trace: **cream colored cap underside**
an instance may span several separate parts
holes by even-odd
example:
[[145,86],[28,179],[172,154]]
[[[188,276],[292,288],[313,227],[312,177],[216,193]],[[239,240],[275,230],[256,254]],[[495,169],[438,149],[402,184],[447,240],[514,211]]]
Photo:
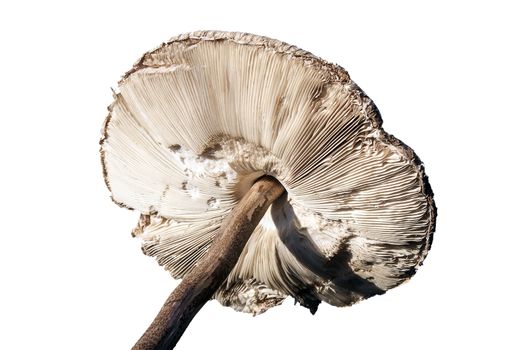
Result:
[[272,206],[246,246],[238,263],[215,297],[224,304],[246,312],[259,313],[281,302],[287,294],[313,310],[320,300],[339,306],[350,304],[393,287],[410,277],[426,255],[434,227],[435,209],[422,167],[411,150],[383,132],[374,104],[340,69],[291,46],[264,38],[236,33],[203,32],[183,36],[147,54],[121,82],[105,128],[102,151],[107,183],[116,202],[144,213],[135,233],[143,238],[145,254],[154,256],[178,279],[188,272],[206,251],[223,219],[237,202],[251,182],[263,174],[273,175],[286,187],[287,197]]

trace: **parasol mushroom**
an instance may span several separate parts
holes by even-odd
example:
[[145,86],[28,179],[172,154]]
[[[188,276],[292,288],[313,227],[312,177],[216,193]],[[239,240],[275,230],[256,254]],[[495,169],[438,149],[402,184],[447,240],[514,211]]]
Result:
[[410,148],[383,130],[381,117],[376,107],[341,67],[326,62],[310,53],[276,40],[244,33],[202,31],[179,36],[145,54],[121,80],[103,128],[101,155],[106,184],[117,204],[140,212],[140,220],[132,235],[142,238],[144,253],[154,257],[180,282],[151,325],[133,349],[172,349],[192,318],[211,297],[239,311],[260,314],[291,296],[314,313],[321,301],[337,306],[349,305],[395,287],[412,276],[428,253],[435,227],[436,211],[432,192],[420,160]]

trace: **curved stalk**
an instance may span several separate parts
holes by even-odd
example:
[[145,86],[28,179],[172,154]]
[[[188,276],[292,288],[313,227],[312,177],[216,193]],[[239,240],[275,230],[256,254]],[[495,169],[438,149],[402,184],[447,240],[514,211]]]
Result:
[[170,295],[150,326],[131,350],[172,350],[193,318],[206,302],[210,299],[226,278],[235,265],[246,243],[257,225],[264,215],[268,208],[285,190],[283,186],[272,177],[264,176],[254,183],[238,204],[228,215],[221,226],[217,235],[206,254],[193,270],[188,273],[177,287]]

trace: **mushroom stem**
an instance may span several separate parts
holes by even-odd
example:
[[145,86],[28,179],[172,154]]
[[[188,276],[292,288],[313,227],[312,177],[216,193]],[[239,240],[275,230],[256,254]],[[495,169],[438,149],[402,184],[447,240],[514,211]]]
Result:
[[277,180],[269,176],[264,176],[254,183],[238,204],[226,217],[207,253],[187,275],[170,295],[150,326],[131,350],[172,350],[193,318],[202,307],[209,300],[224,281],[236,264],[242,251],[255,228],[271,204],[284,193],[285,189]]

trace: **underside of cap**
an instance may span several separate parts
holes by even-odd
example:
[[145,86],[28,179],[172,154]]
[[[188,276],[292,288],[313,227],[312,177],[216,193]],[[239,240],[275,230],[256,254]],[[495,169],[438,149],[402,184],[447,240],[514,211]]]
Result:
[[321,300],[337,306],[349,305],[392,288],[411,277],[430,249],[436,214],[432,191],[420,160],[409,147],[382,130],[380,114],[374,104],[340,67],[326,62],[305,51],[278,41],[249,34],[220,32],[196,32],[177,37],[144,55],[122,79],[104,126],[101,151],[105,180],[116,203],[141,212],[141,219],[133,234],[144,239],[143,252],[154,257],[176,278],[182,278],[206,252],[223,220],[255,180],[265,174],[276,177],[287,190],[287,194],[272,205],[246,245],[236,266],[215,296],[220,302],[237,310],[257,314],[279,304],[288,294],[314,312]]

